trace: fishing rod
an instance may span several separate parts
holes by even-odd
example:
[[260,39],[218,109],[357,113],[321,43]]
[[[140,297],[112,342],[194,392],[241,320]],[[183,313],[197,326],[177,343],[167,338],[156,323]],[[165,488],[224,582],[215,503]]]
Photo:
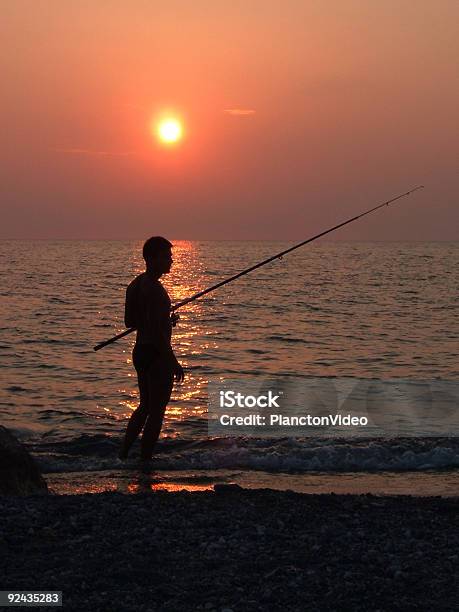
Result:
[[[281,259],[285,255],[301,247],[356,220],[396,201],[407,196],[420,189],[425,187],[420,185],[372,208],[332,227],[287,249],[268,258],[216,284],[203,290],[180,302],[171,307],[171,313],[187,304],[227,284],[277,259]],[[119,334],[95,346],[94,351],[100,350],[102,348],[135,331],[136,327],[132,327],[125,330]]]

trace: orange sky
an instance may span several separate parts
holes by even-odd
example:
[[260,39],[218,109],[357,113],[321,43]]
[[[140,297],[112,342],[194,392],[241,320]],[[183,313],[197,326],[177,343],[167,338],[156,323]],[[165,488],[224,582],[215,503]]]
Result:
[[[358,222],[334,236],[339,239],[382,240],[459,239],[458,179],[459,37],[459,3],[455,0],[294,0],[172,1],[136,0],[64,1],[3,0],[1,25],[1,174],[2,238],[139,238],[158,233],[177,239],[301,239],[421,183],[427,187],[393,209]],[[186,135],[180,146],[166,149],[155,143],[148,128],[152,117],[172,107],[184,118]],[[246,114],[228,113],[229,109],[254,111]]]

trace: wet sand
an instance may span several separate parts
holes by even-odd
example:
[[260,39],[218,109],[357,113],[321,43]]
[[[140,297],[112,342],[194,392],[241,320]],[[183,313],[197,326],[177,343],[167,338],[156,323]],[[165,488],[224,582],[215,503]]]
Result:
[[202,610],[236,611],[307,610],[453,610],[459,601],[457,584],[459,527],[457,498],[377,497],[370,495],[304,495],[288,491],[250,490],[218,484],[215,491],[169,493],[164,490],[133,495],[110,493],[19,498],[0,498],[0,561],[3,589],[30,590],[63,590],[64,610],[89,609],[93,611]]
[[73,494],[115,492],[134,494],[166,490],[172,492],[183,490],[196,491],[213,490],[214,484],[236,484],[248,489],[271,489],[283,491],[290,490],[300,493],[317,494],[351,494],[396,495],[457,497],[459,493],[459,470],[436,470],[416,472],[312,472],[300,474],[276,472],[229,470],[186,470],[182,471],[152,470],[142,470],[138,468],[77,472],[49,473],[45,475],[50,491],[59,494]]

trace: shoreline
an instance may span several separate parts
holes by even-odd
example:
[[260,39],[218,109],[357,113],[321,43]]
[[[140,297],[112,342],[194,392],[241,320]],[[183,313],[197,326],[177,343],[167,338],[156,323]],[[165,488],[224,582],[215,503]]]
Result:
[[65,610],[91,609],[95,612],[111,609],[127,611],[180,610],[250,611],[265,610],[391,610],[422,609],[454,610],[458,594],[454,579],[459,569],[458,541],[459,537],[459,499],[361,495],[319,495],[219,485],[214,492],[161,491],[131,495],[116,493],[35,496],[20,498],[0,497],[0,510],[4,518],[0,527],[0,565],[6,590],[62,590]]
[[435,470],[419,472],[320,472],[295,474],[295,473],[221,469],[217,470],[154,470],[152,467],[145,469],[126,466],[122,468],[87,471],[44,473],[50,492],[60,495],[92,493],[117,492],[128,494],[150,493],[160,490],[166,490],[173,492],[182,490],[195,491],[213,490],[215,484],[236,484],[246,489],[267,489],[312,494],[362,495],[367,494],[389,496],[400,495],[420,497],[438,497],[453,498],[459,496],[459,470]]

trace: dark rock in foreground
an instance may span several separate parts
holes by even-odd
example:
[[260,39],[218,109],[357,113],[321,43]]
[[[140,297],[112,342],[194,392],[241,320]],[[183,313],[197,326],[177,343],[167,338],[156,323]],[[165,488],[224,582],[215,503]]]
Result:
[[47,485],[33,459],[23,445],[4,427],[0,425],[0,495],[19,495],[44,494],[48,492]]

